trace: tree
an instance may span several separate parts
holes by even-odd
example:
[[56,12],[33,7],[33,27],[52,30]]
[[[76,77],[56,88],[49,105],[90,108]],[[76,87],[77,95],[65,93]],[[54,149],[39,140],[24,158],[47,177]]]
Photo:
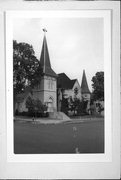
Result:
[[70,99],[70,110],[73,111],[74,111],[74,115],[78,115],[87,114],[86,110],[87,112],[87,101],[82,100],[84,99],[81,100],[77,98],[73,98],[75,99]]
[[69,102],[68,104],[68,99],[63,97],[62,99],[61,106],[61,111],[68,115],[68,110],[69,106],[68,108]]
[[26,108],[28,108],[28,111],[32,113],[34,112],[34,103],[31,97],[29,96],[26,101]]
[[100,71],[102,72],[98,72],[95,74],[96,75],[92,77],[92,79],[93,85],[92,83],[93,90],[91,98],[94,100],[104,100],[104,72]]
[[73,111],[74,111],[74,115],[76,115],[76,113],[80,104],[80,100],[77,98],[73,98],[75,99],[70,98],[70,110]]
[[14,95],[20,93],[24,91],[26,87],[31,85],[32,87],[36,82],[37,84],[38,79],[40,79],[42,72],[42,70],[39,64],[39,62],[37,58],[35,57],[35,53],[32,46],[28,44],[23,42],[19,43],[15,40],[13,42],[13,83]]
[[33,99],[29,96],[26,101],[26,107],[28,108],[28,112],[33,116],[36,116],[38,112],[39,113],[41,113],[39,114],[44,113],[44,111],[47,111],[47,106],[42,104],[42,102],[38,99]]

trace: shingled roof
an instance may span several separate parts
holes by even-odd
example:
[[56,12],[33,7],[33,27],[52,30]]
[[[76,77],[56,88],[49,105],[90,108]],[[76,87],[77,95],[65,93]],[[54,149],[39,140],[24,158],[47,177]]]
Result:
[[77,79],[75,79],[71,80],[65,73],[60,73],[59,75],[58,73],[57,84],[58,89],[59,88],[68,89],[72,89],[74,85],[74,83],[75,83]]
[[57,74],[52,70],[50,60],[48,49],[46,37],[44,34],[42,49],[40,59],[40,65],[41,65],[43,69],[43,73],[46,75],[52,76],[53,77],[57,77]]
[[89,86],[88,88],[87,80],[85,72],[85,70],[83,70],[83,74],[82,78],[81,89],[82,94],[86,93],[90,93]]

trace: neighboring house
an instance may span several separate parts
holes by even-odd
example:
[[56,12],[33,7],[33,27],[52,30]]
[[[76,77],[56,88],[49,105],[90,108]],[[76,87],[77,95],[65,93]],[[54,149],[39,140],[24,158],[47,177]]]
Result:
[[74,98],[75,96],[81,100],[81,88],[79,83],[77,79],[75,79],[71,80],[65,73],[60,73],[59,75],[58,73],[57,84],[58,89],[61,89],[62,92],[64,97],[67,98],[71,97]]
[[65,73],[60,73],[59,75],[58,73],[57,83],[58,99],[58,108],[59,112],[61,109],[61,105],[62,97],[70,99],[69,98],[75,99],[74,98],[76,97],[81,100],[82,96],[81,98],[81,88],[79,83],[77,79],[75,79],[71,80]]
[[61,110],[61,107],[62,97],[67,98],[69,100],[70,98],[75,99],[73,98],[77,98],[81,100],[83,99],[83,100],[88,102],[87,105],[87,109],[91,108],[90,107],[90,98],[91,94],[88,87],[85,71],[83,71],[83,74],[81,86],[80,85],[77,79],[72,79],[72,80],[64,73],[62,73],[58,74],[57,82],[58,94],[58,110]]
[[95,102],[94,100],[95,109],[95,113],[100,114],[103,116],[104,116],[104,100],[96,100]]

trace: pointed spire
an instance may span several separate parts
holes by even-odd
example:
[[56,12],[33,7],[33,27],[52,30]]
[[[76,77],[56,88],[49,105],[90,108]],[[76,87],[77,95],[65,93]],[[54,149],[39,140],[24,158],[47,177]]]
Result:
[[44,34],[43,42],[41,54],[40,61],[41,66],[43,67],[43,71],[45,72],[45,67],[50,67],[51,68],[50,60],[49,55],[47,44],[46,35]]
[[85,72],[85,70],[83,70],[83,74],[82,79],[81,88],[82,94],[86,93],[90,93],[90,91],[88,87],[87,80]]
[[47,31],[44,27],[43,32],[44,30],[44,35],[42,47],[40,59],[40,64],[43,69],[43,73],[47,75],[53,76],[57,76],[55,72],[51,69],[51,65],[50,60],[48,49],[46,37],[46,33]]

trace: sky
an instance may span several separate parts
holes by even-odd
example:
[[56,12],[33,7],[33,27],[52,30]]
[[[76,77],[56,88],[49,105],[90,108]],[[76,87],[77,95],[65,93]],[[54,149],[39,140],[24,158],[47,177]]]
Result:
[[81,83],[83,70],[85,69],[87,79],[90,91],[93,87],[91,86],[92,82],[91,80],[97,71],[104,71],[104,44],[103,29],[104,31],[103,24],[103,18],[15,18],[13,22],[13,39],[19,42],[23,42],[31,44],[33,47],[35,52],[35,56],[40,59],[42,45],[44,33],[42,30],[44,28],[48,29],[46,35],[52,70],[53,69],[57,74],[65,72],[70,79],[78,79],[81,86]]

